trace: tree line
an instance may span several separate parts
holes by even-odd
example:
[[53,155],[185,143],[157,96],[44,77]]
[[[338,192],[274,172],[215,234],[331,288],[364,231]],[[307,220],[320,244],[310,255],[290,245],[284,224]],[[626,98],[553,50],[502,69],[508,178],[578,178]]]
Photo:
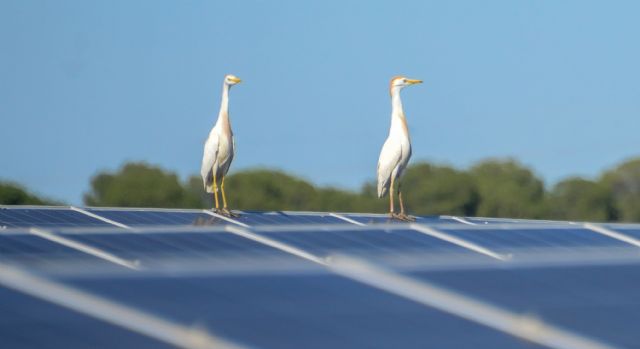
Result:
[[[467,169],[458,169],[450,166],[419,162],[408,167],[403,179],[403,189],[406,206],[413,215],[448,215],[596,221],[640,221],[640,158],[627,161],[612,169],[606,171],[594,180],[571,176],[548,189],[531,169],[512,159],[490,159],[482,161]],[[245,210],[292,210],[358,212],[386,212],[389,200],[376,198],[376,182],[365,183],[359,191],[352,191],[329,187],[320,187],[300,178],[277,170],[265,169],[249,169],[231,174],[225,182],[231,208]],[[114,172],[104,171],[91,178],[90,189],[84,196],[84,204],[92,206],[194,208],[211,208],[212,195],[204,193],[200,176],[192,176],[183,182],[174,172],[142,162],[128,162]],[[0,181],[0,204],[61,204],[40,197],[13,183]]]

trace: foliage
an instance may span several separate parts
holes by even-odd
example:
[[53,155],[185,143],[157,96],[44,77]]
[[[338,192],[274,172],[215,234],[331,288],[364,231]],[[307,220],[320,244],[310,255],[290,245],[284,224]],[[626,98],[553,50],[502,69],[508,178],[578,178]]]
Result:
[[[606,172],[596,181],[573,177],[560,182],[547,192],[543,182],[532,170],[512,159],[487,159],[465,170],[423,162],[419,162],[408,167],[402,181],[402,190],[408,212],[420,215],[448,215],[604,221],[640,221],[640,192],[640,159],[632,160]],[[245,210],[298,210],[352,212],[387,212],[389,198],[379,199],[376,195],[376,184],[368,181],[358,192],[326,187],[317,187],[307,181],[281,171],[266,169],[251,169],[232,173],[224,180],[230,208]],[[104,172],[98,174],[91,180],[91,191],[85,195],[85,204],[99,206],[185,207],[211,208],[213,203],[212,194],[204,192],[201,178],[193,176],[183,183],[176,174],[145,163],[128,163],[114,173]],[[6,202],[10,196],[2,193],[0,185],[0,199]]]
[[471,216],[475,215],[478,205],[479,197],[477,188],[469,174],[447,166],[438,166],[425,163],[419,163],[408,168],[402,180],[403,195],[407,207],[412,213],[420,215],[454,215]]
[[550,195],[550,200],[549,205],[551,217],[556,219],[571,220],[611,221],[616,219],[616,212],[611,193],[603,183],[596,182],[576,177],[572,177],[564,180],[555,185]]
[[200,198],[189,191],[181,184],[176,174],[167,172],[158,167],[142,163],[126,163],[117,173],[103,172],[93,177],[91,181],[92,190],[85,195],[85,204],[92,206],[148,207],[197,207],[201,205]]
[[5,205],[55,205],[60,203],[39,197],[36,195],[29,192],[18,184],[0,181],[0,204]]
[[473,166],[469,172],[476,184],[479,196],[479,202],[476,215],[487,217],[519,217],[540,218],[544,217],[544,202],[545,194],[543,182],[534,175],[532,171],[513,160],[500,160],[490,159]]
[[612,196],[615,208],[619,216],[618,219],[622,221],[640,221],[640,159],[632,159],[611,170],[605,172],[600,180]]

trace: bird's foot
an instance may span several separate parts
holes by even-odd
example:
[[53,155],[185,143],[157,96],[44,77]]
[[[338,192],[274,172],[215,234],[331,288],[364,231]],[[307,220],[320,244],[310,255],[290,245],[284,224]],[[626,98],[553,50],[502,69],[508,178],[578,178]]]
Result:
[[220,213],[227,217],[234,218],[236,218],[240,216],[239,214],[232,211],[227,208],[223,208]]
[[389,214],[392,219],[400,220],[401,221],[412,222],[416,220],[415,217],[408,215],[403,212],[399,213],[395,213],[393,212]]

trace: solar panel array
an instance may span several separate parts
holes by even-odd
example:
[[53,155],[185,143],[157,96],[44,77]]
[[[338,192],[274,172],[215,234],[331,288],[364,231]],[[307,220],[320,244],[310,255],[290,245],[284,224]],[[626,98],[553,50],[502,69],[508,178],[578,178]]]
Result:
[[207,210],[192,210],[0,206],[0,348],[296,348],[629,348],[640,347],[637,326],[640,316],[640,225],[600,224],[443,216],[419,217],[412,223],[393,222],[383,215],[291,212],[242,212],[238,218],[223,217]]

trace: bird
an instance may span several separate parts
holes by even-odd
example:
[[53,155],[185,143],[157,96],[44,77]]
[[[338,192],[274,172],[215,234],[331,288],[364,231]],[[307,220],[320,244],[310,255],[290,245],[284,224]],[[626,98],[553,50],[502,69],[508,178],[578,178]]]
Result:
[[[204,186],[206,192],[213,193],[215,207],[211,211],[229,217],[237,217],[237,214],[228,209],[226,196],[224,188],[224,181],[235,154],[235,142],[229,118],[229,92],[231,87],[241,82],[241,79],[233,75],[229,74],[224,77],[221,105],[217,120],[214,126],[211,130],[205,142],[201,168],[201,174]],[[218,196],[219,191],[222,197],[222,208],[220,208],[220,204]]]
[[[412,79],[402,76],[398,76],[391,79],[390,84],[390,92],[392,105],[391,122],[389,134],[381,150],[377,168],[377,194],[380,199],[389,191],[390,205],[389,218],[412,222],[415,218],[406,214],[402,196],[400,180],[412,154],[409,131],[400,96],[400,92],[404,87],[422,83],[422,80]],[[398,195],[400,206],[400,212],[396,213],[394,209],[394,185],[398,182]]]

